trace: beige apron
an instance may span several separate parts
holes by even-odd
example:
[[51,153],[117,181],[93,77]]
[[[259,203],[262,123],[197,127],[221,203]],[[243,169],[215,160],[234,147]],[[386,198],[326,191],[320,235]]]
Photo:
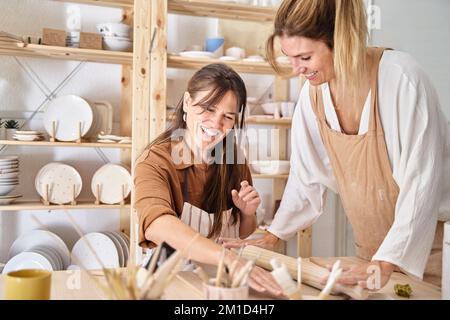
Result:
[[[181,217],[181,221],[195,230],[201,234],[202,236],[207,237],[212,229],[214,220],[214,213],[209,213],[199,208],[194,206],[187,202],[184,202],[183,210]],[[223,212],[222,219],[222,227],[220,235],[211,240],[217,241],[219,237],[234,238],[239,238],[239,220],[235,225],[231,225],[231,209]]]
[[[379,117],[377,96],[378,67],[384,48],[369,48],[369,61],[372,61],[370,73],[371,107],[368,132],[360,135],[348,135],[331,129],[327,124],[325,114],[321,88],[312,86],[310,92],[313,109],[317,119],[322,139],[331,163],[336,180],[340,197],[345,211],[353,230],[357,254],[361,258],[368,260],[375,254],[391,227],[394,220],[395,207],[399,191],[398,186],[393,178],[384,137],[383,129]],[[442,260],[442,232],[440,240],[436,237],[433,246],[435,251],[430,258],[425,272],[424,279],[440,285],[439,257]],[[433,279],[427,277],[431,271]]]

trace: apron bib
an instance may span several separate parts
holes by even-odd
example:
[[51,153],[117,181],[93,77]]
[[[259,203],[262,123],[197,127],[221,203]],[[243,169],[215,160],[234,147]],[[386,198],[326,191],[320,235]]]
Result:
[[[399,188],[393,177],[385,142],[383,130],[379,115],[377,94],[378,66],[385,48],[369,48],[369,61],[371,61],[370,78],[371,106],[368,132],[360,135],[348,135],[331,129],[326,120],[321,87],[310,86],[310,95],[314,113],[315,113],[322,140],[327,151],[337,184],[340,197],[345,211],[353,230],[357,255],[366,260],[371,260],[386,236],[393,223]],[[424,277],[425,281],[429,280],[434,283],[440,282],[440,271],[436,268],[439,258],[439,242],[440,244],[440,258],[442,258],[442,240],[437,232],[434,245],[435,251],[430,257]],[[427,277],[430,271],[433,280]]]

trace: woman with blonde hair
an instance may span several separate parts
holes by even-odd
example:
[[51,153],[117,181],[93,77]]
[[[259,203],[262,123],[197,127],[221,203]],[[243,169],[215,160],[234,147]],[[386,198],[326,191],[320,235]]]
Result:
[[[247,243],[270,248],[280,239],[286,240],[314,223],[323,212],[328,188],[338,193],[353,230],[357,255],[367,262],[350,267],[343,274],[339,282],[346,284],[357,284],[376,290],[368,280],[375,267],[381,272],[380,285],[384,287],[394,270],[400,270],[408,274],[440,285],[443,222],[450,219],[450,178],[450,132],[447,121],[440,108],[438,97],[430,80],[410,55],[399,51],[367,47],[367,23],[363,0],[284,0],[276,15],[273,33],[267,41],[267,56],[275,70],[279,70],[275,57],[275,39],[279,39],[282,51],[291,61],[294,72],[307,80],[301,91],[293,118],[292,139],[291,170],[281,204],[265,238]],[[240,241],[225,239],[225,246],[230,247],[239,245]]]

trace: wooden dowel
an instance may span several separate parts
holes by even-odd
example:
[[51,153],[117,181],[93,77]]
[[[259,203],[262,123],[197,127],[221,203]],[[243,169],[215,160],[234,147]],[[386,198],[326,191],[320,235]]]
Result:
[[[286,265],[291,275],[295,279],[297,279],[297,263],[295,258],[286,256],[269,250],[253,246],[245,246],[243,253],[243,257],[250,259],[254,259],[260,255],[262,256],[255,261],[257,265],[268,270],[272,270],[270,263],[271,258],[276,258]],[[325,286],[319,281],[323,278],[329,275],[328,270],[313,263],[307,259],[302,259],[302,282],[308,285],[321,290]],[[335,292],[345,294],[355,299],[366,299],[368,296],[368,290],[357,285],[351,286],[336,284],[335,287]]]

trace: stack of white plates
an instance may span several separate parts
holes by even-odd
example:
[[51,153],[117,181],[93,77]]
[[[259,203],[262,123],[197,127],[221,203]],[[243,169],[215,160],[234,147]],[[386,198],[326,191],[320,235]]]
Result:
[[2,156],[0,159],[0,201],[3,205],[11,202],[19,197],[21,197],[17,195],[9,195],[9,193],[13,191],[19,183],[19,160],[18,156]]
[[5,274],[12,271],[27,269],[42,269],[51,271],[62,270],[66,269],[70,261],[68,248],[60,237],[50,231],[40,230],[33,230],[22,235],[14,241],[9,252],[9,260],[4,267],[2,273]]
[[130,255],[129,246],[129,238],[124,234],[120,232],[93,232],[85,235],[76,242],[72,250],[71,256],[72,258],[72,264],[68,269],[75,269],[75,266],[79,266],[84,269],[91,270],[95,270],[104,268],[115,268],[127,266],[126,265]]
[[[98,196],[100,203],[111,204],[116,204],[121,202],[126,199],[131,191],[132,180],[129,171],[124,167],[114,164],[106,164],[96,171],[91,182],[91,188],[92,192],[97,199]],[[99,195],[97,194],[97,190],[99,191]]]
[[38,131],[16,131],[14,135],[13,134],[13,139],[21,141],[39,141],[44,140],[44,135],[42,132]]
[[103,48],[107,50],[118,51],[132,51],[133,43],[130,26],[122,23],[102,23],[97,25],[97,29],[103,36]]
[[47,199],[50,203],[59,204],[66,204],[77,198],[81,191],[82,187],[82,180],[80,175],[76,169],[68,165],[58,162],[54,162],[46,165],[40,169],[35,179],[35,187],[38,193],[43,199]]

